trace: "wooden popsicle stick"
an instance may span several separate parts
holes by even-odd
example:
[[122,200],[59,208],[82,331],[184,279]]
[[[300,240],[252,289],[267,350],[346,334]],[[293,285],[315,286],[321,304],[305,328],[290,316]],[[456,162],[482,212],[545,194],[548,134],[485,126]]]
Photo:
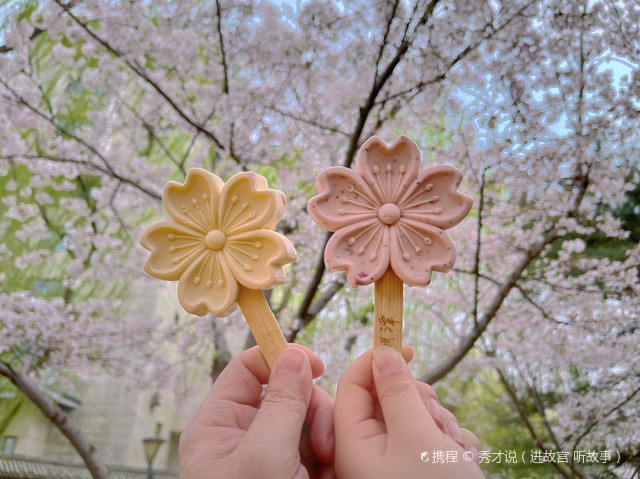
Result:
[[268,365],[272,369],[280,353],[287,348],[287,342],[261,290],[257,290],[241,287],[238,299],[238,304]]
[[401,353],[402,349],[403,307],[403,282],[393,271],[390,266],[382,277],[375,282],[374,293],[374,348],[384,345],[390,346]]

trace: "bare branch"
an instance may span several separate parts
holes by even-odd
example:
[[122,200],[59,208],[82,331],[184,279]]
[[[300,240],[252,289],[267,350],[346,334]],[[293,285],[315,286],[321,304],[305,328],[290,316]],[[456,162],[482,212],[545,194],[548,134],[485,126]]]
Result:
[[574,443],[573,450],[577,450],[579,444],[591,431],[594,427],[614,413],[640,393],[640,386],[639,386],[620,402],[609,409],[604,415],[600,415],[597,419],[594,419],[576,439]]
[[156,91],[173,109],[182,119],[200,133],[218,148],[224,150],[225,148],[212,132],[205,129],[202,125],[188,115],[154,80],[152,80],[144,68],[127,59],[122,53],[100,37],[88,27],[88,24],[82,21],[70,11],[70,7],[59,0],[54,0],[70,17],[76,23],[92,38],[111,53],[120,59],[137,75]]
[[[394,56],[380,76],[375,79],[370,92],[363,106],[360,107],[358,121],[350,139],[349,145],[344,159],[343,166],[349,168],[352,164],[362,136],[365,125],[378,96],[385,85],[391,77],[395,69],[405,55],[412,43],[412,39],[405,37],[396,52]],[[308,286],[297,314],[297,319],[303,322],[303,326],[308,323],[309,317],[308,312],[320,284],[325,271],[324,254],[324,249],[332,233],[328,232],[325,237],[316,266],[314,276]],[[427,22],[439,0],[431,0],[414,31]]]
[[213,383],[224,369],[230,362],[232,358],[232,354],[230,350],[223,331],[218,328],[214,317],[210,315],[213,332],[213,341],[215,348],[214,360],[211,369],[211,378]]
[[70,163],[80,165],[94,171],[105,174],[119,181],[120,183],[128,185],[135,189],[156,200],[161,200],[162,198],[161,194],[148,189],[135,181],[121,175],[112,170],[110,171],[98,165],[84,160],[68,158],[56,157],[51,155],[41,154],[15,154],[11,155],[4,155],[0,156],[0,159],[9,160],[24,159],[38,161],[47,161],[65,163]]
[[[34,40],[41,34],[46,30],[38,29],[40,28],[35,28],[32,33],[29,39],[29,41],[33,41]],[[8,53],[14,50],[14,48],[6,45],[2,45],[1,47],[0,45],[0,54]]]
[[127,108],[141,124],[150,136],[159,146],[169,160],[181,171],[184,176],[186,174],[183,163],[179,161],[163,141],[156,133],[152,125],[142,117],[130,103],[126,101],[122,95],[110,88],[111,92],[117,97],[119,102]]
[[229,91],[228,68],[227,66],[225,49],[221,23],[222,21],[222,14],[219,0],[216,0],[217,20],[217,28],[219,39],[221,54],[221,60],[223,68],[224,77],[223,84],[223,93],[228,95]]
[[[512,404],[515,408],[538,448],[543,452],[547,452],[548,450],[544,445],[543,441],[538,434],[529,418],[524,405],[518,397],[514,387],[510,384],[502,370],[495,368],[505,389],[511,400]],[[557,461],[550,459],[550,464],[564,477],[568,479],[576,477],[560,465]],[[572,466],[572,472],[580,477],[584,477]]]
[[35,404],[38,408],[62,433],[73,445],[82,457],[94,479],[108,479],[111,475],[101,460],[95,447],[82,432],[72,421],[70,417],[23,372],[13,369],[10,364],[0,359],[0,374],[6,377],[31,401]]
[[382,42],[381,42],[377,58],[375,64],[375,73],[374,78],[377,79],[379,74],[379,68],[383,53],[387,44],[388,38],[391,28],[397,9],[400,0],[395,0],[388,18],[385,31]]
[[474,257],[474,264],[473,268],[474,278],[473,309],[472,313],[474,324],[474,328],[478,328],[478,315],[479,293],[480,267],[480,257],[482,241],[483,214],[484,212],[485,186],[486,168],[483,167],[481,174],[479,189],[479,202],[477,210],[477,222],[476,241]]
[[344,282],[341,280],[334,280],[321,296],[311,305],[307,307],[305,316],[296,318],[294,325],[290,331],[286,334],[287,342],[294,342],[299,333],[312,319],[316,317],[331,300],[344,286]]
[[348,137],[349,134],[337,128],[325,125],[322,124],[314,120],[305,118],[298,117],[292,114],[282,110],[275,106],[270,106],[269,109],[283,116],[291,119],[295,121],[298,121],[331,133],[335,133],[344,136]]
[[477,326],[465,337],[454,352],[445,360],[436,367],[434,371],[421,378],[422,381],[432,384],[446,376],[466,355],[473,347],[478,338],[483,334],[490,322],[496,315],[502,304],[523,273],[533,260],[537,258],[547,245],[553,242],[558,236],[557,229],[553,226],[546,234],[543,240],[533,245],[530,249],[526,250],[525,254],[505,281],[501,283],[495,295],[482,316],[477,322]]
[[492,37],[512,22],[514,19],[519,17],[531,4],[526,4],[517,11],[502,24],[498,27],[494,27],[494,22],[488,22],[483,29],[483,36],[477,41],[466,46],[435,76],[417,83],[409,87],[395,93],[389,94],[380,99],[377,103],[385,102],[393,99],[407,97],[409,100],[419,94],[426,87],[438,83],[447,78],[452,69],[466,57],[470,53],[474,51],[486,40]]

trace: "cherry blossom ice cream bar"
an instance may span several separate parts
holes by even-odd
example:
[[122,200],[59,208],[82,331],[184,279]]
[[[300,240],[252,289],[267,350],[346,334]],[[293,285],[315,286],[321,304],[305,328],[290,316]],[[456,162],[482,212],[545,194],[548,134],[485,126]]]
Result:
[[357,156],[355,170],[343,167],[330,167],[319,173],[315,184],[318,194],[308,202],[308,213],[317,224],[334,233],[329,240],[325,249],[324,257],[327,268],[332,271],[344,271],[351,287],[375,283],[375,325],[374,346],[386,344],[401,350],[402,312],[402,285],[426,286],[430,283],[432,271],[446,272],[452,268],[455,260],[455,247],[444,231],[458,224],[470,211],[474,200],[456,190],[462,179],[462,172],[448,165],[434,165],[421,170],[421,156],[417,145],[408,137],[400,136],[389,147],[378,137],[373,136],[363,144]]
[[274,364],[280,352],[287,347],[285,339],[261,291],[285,281],[286,277],[283,266],[297,259],[293,245],[282,235],[272,230],[283,217],[286,203],[284,195],[280,190],[269,189],[265,178],[252,172],[237,173],[226,184],[216,175],[203,169],[194,168],[188,171],[184,184],[169,181],[163,191],[163,205],[171,219],[153,224],[143,232],[139,243],[151,253],[144,266],[145,271],[156,278],[178,282],[177,296],[186,312],[202,316],[209,312],[217,317],[227,315],[239,305],[270,367]]

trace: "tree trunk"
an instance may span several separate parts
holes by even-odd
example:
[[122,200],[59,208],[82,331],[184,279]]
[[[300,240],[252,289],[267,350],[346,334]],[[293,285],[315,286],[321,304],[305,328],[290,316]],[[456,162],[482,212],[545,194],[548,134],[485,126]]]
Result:
[[84,434],[71,420],[68,415],[25,374],[12,368],[8,363],[0,360],[0,374],[5,376],[30,400],[37,406],[40,410],[67,438],[79,453],[94,479],[106,479],[110,478],[110,473],[100,458],[96,449]]

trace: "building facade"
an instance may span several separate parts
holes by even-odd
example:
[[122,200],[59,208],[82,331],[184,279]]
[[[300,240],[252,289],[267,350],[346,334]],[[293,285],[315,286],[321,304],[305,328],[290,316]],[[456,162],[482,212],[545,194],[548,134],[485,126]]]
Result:
[[[179,399],[173,391],[150,387],[132,377],[98,376],[87,382],[78,383],[72,392],[62,391],[59,387],[44,385],[45,392],[59,404],[97,449],[103,462],[109,467],[132,474],[136,471],[146,471],[147,461],[143,445],[143,438],[157,436],[164,440],[153,463],[154,470],[165,472],[166,477],[177,477],[179,435],[211,383],[208,371],[190,371],[190,376],[200,390],[190,395],[189,400]],[[31,471],[45,467],[71,467],[74,471],[83,460],[67,439],[38,409],[9,384],[0,385],[0,478],[10,477],[3,467],[7,468],[10,460],[14,466],[20,461],[23,469]],[[138,285],[145,290],[133,297],[141,298],[132,307],[132,314],[155,314],[164,321],[174,321],[176,316],[185,314],[175,302],[175,285],[159,285],[157,291],[149,292],[149,284]],[[178,353],[169,347],[162,354],[174,354],[178,360]],[[41,477],[36,475],[15,477]],[[4,378],[0,377],[0,381],[9,382]]]

